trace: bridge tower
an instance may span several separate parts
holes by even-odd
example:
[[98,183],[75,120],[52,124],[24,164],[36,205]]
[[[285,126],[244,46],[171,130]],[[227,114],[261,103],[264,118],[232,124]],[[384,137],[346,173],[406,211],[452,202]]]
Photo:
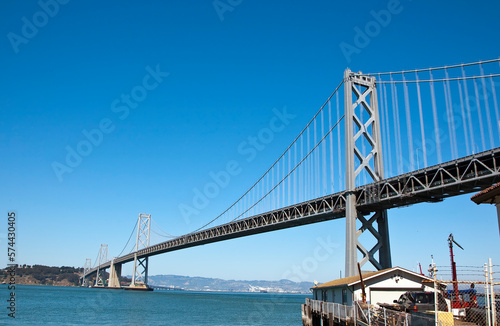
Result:
[[148,257],[144,257],[140,258],[137,255],[138,250],[149,247],[150,235],[151,215],[140,213],[138,219],[137,234],[135,250],[134,257],[134,264],[132,281],[130,287],[147,286],[148,282]]
[[87,287],[88,285],[88,281],[86,278],[86,276],[91,269],[92,267],[92,263],[90,258],[87,258],[85,262],[83,275],[82,280],[82,286]]
[[[346,249],[345,272],[346,277],[357,275],[358,249],[364,257],[358,262],[362,265],[369,261],[379,270],[392,267],[387,219],[387,211],[383,209],[372,212],[360,212],[356,206],[356,197],[354,193],[358,177],[362,174],[370,179],[375,184],[384,178],[383,171],[382,146],[381,141],[381,126],[379,116],[376,82],[375,77],[365,76],[360,73],[354,73],[347,69],[344,74],[345,110],[346,174]],[[360,235],[367,230],[375,237],[376,243],[369,251],[359,241]],[[375,202],[379,197],[376,187],[369,194]],[[361,227],[357,229],[356,221],[361,221]],[[367,218],[363,215],[367,213],[373,214]],[[378,251],[378,260],[375,255]]]
[[96,276],[95,286],[105,287],[105,282],[104,277],[105,269],[100,269],[100,266],[108,261],[107,257],[108,251],[108,245],[106,244],[101,244],[101,245],[98,258],[98,264]]

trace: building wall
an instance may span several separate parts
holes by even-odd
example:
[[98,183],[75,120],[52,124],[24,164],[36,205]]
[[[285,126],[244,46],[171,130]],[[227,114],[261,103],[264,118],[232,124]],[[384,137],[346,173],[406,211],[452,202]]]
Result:
[[[415,290],[433,291],[433,283],[422,283],[422,277],[398,270],[397,270],[365,280],[365,289],[368,303],[375,304],[379,302],[391,303],[396,300],[405,292]],[[313,299],[348,305],[352,305],[353,300],[361,300],[361,288],[360,283],[350,287],[337,287],[322,289],[313,289]]]
[[353,290],[351,286],[351,288],[345,287],[338,287],[334,288],[318,289],[313,289],[313,300],[319,300],[328,302],[332,302],[341,304],[352,305],[352,296]]
[[[366,299],[368,303],[375,304],[379,302],[387,303],[391,303],[399,298],[401,294],[407,291],[433,291],[433,283],[422,283],[422,278],[409,273],[401,272],[403,271],[396,270],[396,271],[369,279],[365,281],[365,290],[367,298]],[[362,293],[360,284],[355,284],[354,299],[359,301],[361,298],[361,293]]]

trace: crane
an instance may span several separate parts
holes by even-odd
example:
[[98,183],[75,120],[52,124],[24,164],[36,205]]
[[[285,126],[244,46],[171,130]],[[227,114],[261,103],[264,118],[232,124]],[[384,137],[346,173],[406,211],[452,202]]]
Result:
[[452,298],[452,307],[455,308],[462,308],[459,298],[459,294],[457,281],[457,277],[456,264],[454,260],[453,247],[453,243],[459,247],[460,249],[465,250],[454,240],[453,235],[453,234],[449,234],[448,240],[450,251],[451,264],[452,270],[453,290],[454,294]]

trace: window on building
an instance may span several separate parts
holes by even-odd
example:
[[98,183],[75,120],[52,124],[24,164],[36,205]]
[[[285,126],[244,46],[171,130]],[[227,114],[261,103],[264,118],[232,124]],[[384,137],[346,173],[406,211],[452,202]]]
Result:
[[342,303],[343,305],[347,305],[347,289],[342,289]]

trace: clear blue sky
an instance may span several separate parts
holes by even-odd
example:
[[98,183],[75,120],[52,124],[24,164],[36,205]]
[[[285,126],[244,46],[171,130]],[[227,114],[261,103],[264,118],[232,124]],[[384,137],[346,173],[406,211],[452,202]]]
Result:
[[[495,58],[499,57],[500,4],[495,1],[343,1],[218,1],[188,1],[182,2],[140,1],[60,1],[41,6],[35,1],[0,3],[0,150],[0,219],[1,247],[5,248],[7,211],[16,210],[19,216],[18,263],[83,266],[86,258],[95,259],[101,243],[109,244],[110,256],[116,256],[123,247],[140,212],[149,213],[164,230],[175,235],[187,233],[206,223],[257,178],[295,137],[342,79],[344,69],[378,72],[431,67]],[[326,281],[337,277],[344,268],[344,219],[187,249],[150,258],[150,274],[173,274],[240,279],[268,279],[293,278],[295,265],[307,268],[298,279]],[[426,267],[432,253],[439,266],[449,264],[447,241],[450,232],[466,250],[457,254],[458,265],[481,265],[490,257],[500,264],[498,227],[494,206],[475,206],[467,195],[436,204],[425,204],[389,211],[393,264],[412,269],[420,262]],[[209,171],[221,171],[229,160],[242,161],[242,171],[197,217],[187,221],[180,216],[178,204],[190,202],[195,187],[202,187],[209,179]],[[274,108],[285,108],[297,117],[250,163],[245,163],[236,147],[270,123]],[[359,44],[356,51],[345,56],[341,47],[342,42],[355,46],[356,30],[376,21],[371,11],[389,10],[393,12],[367,44]],[[86,135],[100,128],[103,138],[97,137],[87,156],[56,176],[54,162],[65,163],[69,147],[74,150]],[[326,260],[310,263],[320,239],[328,240],[336,244]],[[0,256],[0,266],[7,264],[6,254]],[[141,93],[139,86],[144,84],[149,90]],[[131,273],[129,263],[123,273]],[[123,98],[135,90],[131,99]]]

